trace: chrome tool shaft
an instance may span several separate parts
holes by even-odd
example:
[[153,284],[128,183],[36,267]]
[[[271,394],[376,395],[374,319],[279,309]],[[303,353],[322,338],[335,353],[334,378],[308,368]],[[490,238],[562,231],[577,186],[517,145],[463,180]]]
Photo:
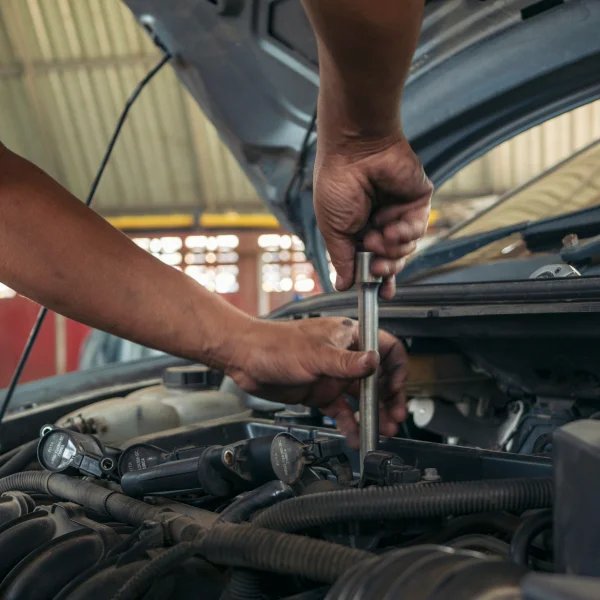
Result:
[[[378,305],[378,293],[382,278],[371,275],[371,265],[374,255],[370,252],[356,252],[356,282],[358,289],[359,348],[360,351],[378,350],[378,330],[379,326]],[[377,394],[378,381],[377,382],[377,373],[362,379],[360,383],[360,461],[361,475],[363,470],[364,458],[368,452],[377,449],[379,438],[379,410]]]

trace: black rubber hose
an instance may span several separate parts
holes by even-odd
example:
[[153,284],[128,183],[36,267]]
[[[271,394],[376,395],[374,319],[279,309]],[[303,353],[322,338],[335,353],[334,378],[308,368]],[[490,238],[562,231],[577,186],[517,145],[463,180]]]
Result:
[[229,585],[227,589],[229,600],[260,600],[266,597],[263,591],[263,580],[260,572],[250,569],[243,569],[237,568],[232,570]]
[[108,515],[121,522],[136,526],[141,524],[145,521],[159,519],[164,510],[144,503],[90,482],[57,473],[51,473],[44,471],[31,471],[13,474],[0,479],[0,494],[9,491],[15,491],[36,492],[65,499],[80,504],[97,512]]
[[0,455],[0,466],[3,466],[9,460],[18,453],[22,446],[18,446]]
[[148,563],[121,587],[117,593],[113,595],[112,600],[134,600],[141,596],[150,586],[155,580],[169,572],[173,567],[177,566],[190,557],[197,551],[191,542],[182,542],[162,553]]
[[168,519],[168,531],[172,539],[177,542],[190,541],[206,529],[191,517],[174,512],[165,507],[153,506],[126,496],[121,493],[104,488],[94,483],[71,477],[58,473],[51,473],[44,471],[32,471],[11,475],[0,479],[0,495],[6,491],[15,491],[36,492],[74,502],[98,513],[112,517],[116,521],[134,526],[138,526],[147,521],[164,521]]
[[509,553],[509,544],[491,536],[476,534],[462,536],[448,542],[447,546],[457,549],[465,549],[478,551],[495,555],[503,558],[507,558]]
[[198,539],[192,542],[185,542],[173,547],[150,562],[115,595],[111,600],[133,600],[146,590],[156,578],[161,576],[176,564],[195,554],[200,554],[210,562],[221,565],[262,570],[287,575],[300,575],[315,581],[325,583],[334,583],[343,573],[363,560],[373,558],[373,554],[324,541],[262,529],[246,525],[216,524]]
[[6,492],[11,491],[36,492],[49,495],[47,484],[51,473],[47,472],[32,471],[17,473],[0,479],[0,495]]
[[525,519],[514,535],[511,543],[509,556],[512,561],[517,564],[525,567],[529,567],[529,555],[531,543],[541,533],[552,526],[552,510],[543,510]]
[[258,514],[252,522],[257,526],[287,532],[299,531],[328,524],[353,521],[428,518],[498,511],[521,512],[528,509],[545,508],[552,505],[553,493],[553,480],[549,478],[489,480],[483,481],[431,484],[424,486],[411,484],[384,488],[374,487],[359,489],[347,489],[309,495],[284,501]]
[[[259,511],[296,495],[289,485],[277,480],[267,483],[238,497],[235,502],[225,509],[220,515],[217,522],[239,523],[249,520],[252,515]],[[264,597],[261,573],[250,569],[232,569],[228,592],[230,600],[260,600]]]
[[467,515],[452,518],[436,528],[440,531],[425,533],[403,543],[398,547],[403,547],[424,544],[443,544],[449,541],[468,534],[499,534],[510,540],[522,521],[518,516],[502,513],[487,513]]
[[318,588],[298,593],[292,596],[287,596],[282,600],[323,600],[327,594],[329,590],[329,586],[323,586]]
[[17,450],[0,468],[0,478],[23,471],[26,467],[36,459],[37,453],[37,448],[39,440],[35,439],[20,446]]
[[272,506],[281,501],[294,497],[295,493],[289,485],[278,480],[267,483],[253,490],[246,492],[239,497],[219,515],[217,522],[238,523],[246,521],[259,510]]
[[324,541],[301,536],[287,534],[246,525],[217,524],[210,529],[196,545],[200,554],[210,562],[233,567],[256,569],[286,575],[299,575],[316,582],[333,583],[345,572],[364,560],[373,558],[373,554]]

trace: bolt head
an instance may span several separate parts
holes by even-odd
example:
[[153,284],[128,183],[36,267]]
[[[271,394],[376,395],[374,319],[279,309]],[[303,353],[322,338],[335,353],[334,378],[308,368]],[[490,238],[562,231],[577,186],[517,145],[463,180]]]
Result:
[[227,465],[232,465],[234,461],[234,456],[233,452],[229,449],[225,449],[222,456],[223,462]]
[[435,482],[440,480],[441,478],[439,474],[438,473],[436,468],[425,468],[424,471],[423,478],[422,476],[423,481],[430,482]]

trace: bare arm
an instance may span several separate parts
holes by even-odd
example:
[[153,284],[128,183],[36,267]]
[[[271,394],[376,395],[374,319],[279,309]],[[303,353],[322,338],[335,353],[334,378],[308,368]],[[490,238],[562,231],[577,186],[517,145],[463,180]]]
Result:
[[226,365],[233,348],[226,347],[233,334],[247,328],[250,319],[215,294],[211,294],[189,277],[152,257],[83,204],[44,172],[4,147],[0,147],[0,280],[24,295],[60,313],[89,325],[148,346],[222,367]]
[[400,127],[399,108],[402,90],[418,40],[425,0],[303,0],[316,33],[318,44],[321,84],[319,102],[319,125],[326,138],[343,141],[343,136],[378,137],[385,136]]
[[402,387],[406,372],[406,359],[402,345],[391,335],[382,333],[380,337],[381,358],[375,353],[357,352],[358,327],[356,322],[344,318],[311,319],[277,323],[253,319],[205,289],[183,273],[164,264],[144,251],[85,206],[50,177],[32,164],[0,145],[0,280],[24,295],[64,315],[127,339],[224,370],[243,388],[259,396],[281,402],[311,404],[335,419],[352,444],[357,443],[357,425],[349,407],[342,398],[345,391],[356,388],[357,379],[382,367],[382,433],[392,435],[395,431],[395,423],[405,416]]
[[425,0],[302,0],[317,35],[320,71],[320,89],[318,111],[318,151],[315,172],[315,205],[317,220],[338,274],[337,289],[344,290],[352,286],[354,274],[354,256],[358,242],[363,241],[366,248],[376,253],[373,269],[375,274],[387,276],[386,285],[382,287],[382,295],[389,297],[394,293],[394,275],[403,267],[405,259],[416,247],[416,242],[426,231],[432,186],[403,134],[400,113],[400,104],[403,88],[417,43]]

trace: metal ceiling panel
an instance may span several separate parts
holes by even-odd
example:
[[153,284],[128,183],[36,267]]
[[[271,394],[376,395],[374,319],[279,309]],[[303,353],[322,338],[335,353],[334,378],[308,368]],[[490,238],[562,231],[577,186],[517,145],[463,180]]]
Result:
[[[81,199],[85,197],[126,99],[146,73],[160,59],[160,54],[124,4],[117,0],[4,0],[0,4],[0,85],[2,142],[48,171]],[[168,66],[145,89],[129,116],[97,194],[94,206],[105,215],[189,210],[232,211],[265,211],[255,191],[210,124]]]
[[523,184],[562,161],[575,152],[600,138],[600,100],[535,127],[502,144],[477,160],[456,175],[440,188],[438,192],[439,196],[466,197],[489,195],[500,195]]
[[[1,0],[0,5],[0,128],[2,142],[50,172],[80,198],[85,197],[124,102],[141,78],[159,60],[159,53],[121,0]],[[256,212],[265,210],[248,180],[199,108],[168,67],[149,84],[132,111],[98,192],[95,207],[101,212],[109,215],[187,210]],[[436,193],[438,199],[499,195],[523,183],[600,136],[600,102],[547,122],[506,142],[457,174]]]

